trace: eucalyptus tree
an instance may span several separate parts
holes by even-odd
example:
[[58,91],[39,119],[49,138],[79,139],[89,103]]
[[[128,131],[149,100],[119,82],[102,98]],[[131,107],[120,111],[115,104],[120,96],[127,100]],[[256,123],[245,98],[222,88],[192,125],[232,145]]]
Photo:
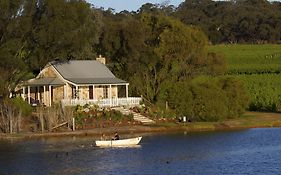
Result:
[[172,87],[174,83],[181,81],[186,81],[200,75],[212,71],[209,66],[212,64],[225,65],[224,61],[219,61],[209,56],[206,47],[208,43],[207,37],[205,35],[201,30],[193,26],[188,26],[175,19],[162,15],[156,15],[144,13],[139,16],[142,24],[146,29],[146,35],[148,36],[145,42],[147,48],[140,58],[138,66],[136,70],[133,74],[132,83],[134,79],[134,85],[137,91],[150,101],[154,103],[157,102],[163,102],[167,97],[168,90]]
[[7,95],[9,91],[13,90],[15,85],[20,81],[26,79],[26,75],[32,76],[32,73],[37,73],[46,63],[56,59],[60,60],[73,59],[93,59],[96,55],[92,46],[98,42],[99,34],[102,23],[101,16],[97,10],[91,8],[90,4],[80,0],[73,0],[69,1],[63,0],[0,0],[0,56],[1,60],[0,64],[1,80],[1,94]]
[[142,54],[146,49],[145,40],[147,37],[145,30],[140,21],[136,19],[134,14],[127,12],[123,12],[116,14],[106,11],[103,16],[104,23],[100,37],[99,42],[96,46],[96,53],[105,55],[108,59],[108,65],[115,75],[124,79],[128,80],[132,73],[136,71],[136,67],[139,62],[140,58]]
[[28,54],[25,49],[26,45],[25,39],[26,35],[30,28],[29,18],[23,15],[25,4],[28,1],[22,0],[17,0],[13,1],[5,0],[1,0],[0,3],[0,64],[0,96],[4,97],[8,96],[9,92],[13,90],[15,86],[22,78],[26,76],[27,72],[26,65],[24,60]]
[[63,0],[32,0],[30,3],[29,11],[32,15],[32,29],[29,34],[28,41],[28,49],[30,54],[27,60],[28,64],[32,70],[38,70],[48,62],[57,59],[57,60],[76,59],[93,59],[95,55],[93,48],[93,45],[98,41],[99,31],[101,20],[95,9],[91,9],[90,4],[80,0],[73,0],[69,1]]

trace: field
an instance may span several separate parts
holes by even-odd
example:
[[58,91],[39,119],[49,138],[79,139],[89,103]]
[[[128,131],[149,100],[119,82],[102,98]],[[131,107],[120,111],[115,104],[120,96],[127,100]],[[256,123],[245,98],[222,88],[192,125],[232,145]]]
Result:
[[235,45],[217,45],[209,47],[209,51],[215,52],[221,54],[226,58],[228,65],[228,74],[238,74],[269,73],[281,73],[281,45],[272,45],[268,44],[264,45],[241,45],[237,44]]
[[281,112],[281,45],[220,45],[212,46],[208,49],[211,51],[222,55],[226,58],[228,65],[228,71],[226,76],[233,76],[242,81],[243,81],[249,95],[250,101],[249,109],[255,111],[266,111]]

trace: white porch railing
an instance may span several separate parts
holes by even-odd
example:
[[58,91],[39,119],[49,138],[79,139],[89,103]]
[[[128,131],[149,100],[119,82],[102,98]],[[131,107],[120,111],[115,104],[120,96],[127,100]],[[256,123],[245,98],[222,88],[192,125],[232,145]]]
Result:
[[125,106],[136,106],[140,105],[141,99],[142,101],[141,97],[130,97],[126,98],[126,97],[124,98],[117,98],[107,99],[93,100],[89,100],[71,99],[63,99],[62,102],[61,100],[63,108],[65,106],[74,106],[79,105],[83,106],[87,104],[89,104],[89,105],[93,104],[97,105],[101,107],[108,107]]

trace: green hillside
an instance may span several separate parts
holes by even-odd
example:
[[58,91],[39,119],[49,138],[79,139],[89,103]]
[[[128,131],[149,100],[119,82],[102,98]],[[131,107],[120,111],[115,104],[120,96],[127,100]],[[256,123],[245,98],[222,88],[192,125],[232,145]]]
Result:
[[237,74],[268,73],[281,73],[281,45],[265,44],[267,45],[243,45],[237,44],[235,45],[221,45],[209,46],[209,50],[223,55],[226,59],[229,65],[228,72],[230,74]]
[[249,94],[250,102],[249,109],[257,111],[268,111],[281,112],[281,49],[281,45],[272,45],[268,44],[266,45],[219,45],[211,46],[209,50],[223,55],[226,59],[228,64],[228,71],[226,76],[233,76],[244,82],[246,88]]

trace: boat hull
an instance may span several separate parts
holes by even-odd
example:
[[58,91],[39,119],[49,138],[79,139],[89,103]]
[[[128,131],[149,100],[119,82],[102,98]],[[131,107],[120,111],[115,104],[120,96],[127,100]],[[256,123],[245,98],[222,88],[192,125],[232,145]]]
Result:
[[131,146],[136,145],[141,141],[142,137],[138,137],[134,138],[124,139],[119,140],[115,140],[101,141],[95,141],[96,146],[101,147],[111,147],[126,146]]

